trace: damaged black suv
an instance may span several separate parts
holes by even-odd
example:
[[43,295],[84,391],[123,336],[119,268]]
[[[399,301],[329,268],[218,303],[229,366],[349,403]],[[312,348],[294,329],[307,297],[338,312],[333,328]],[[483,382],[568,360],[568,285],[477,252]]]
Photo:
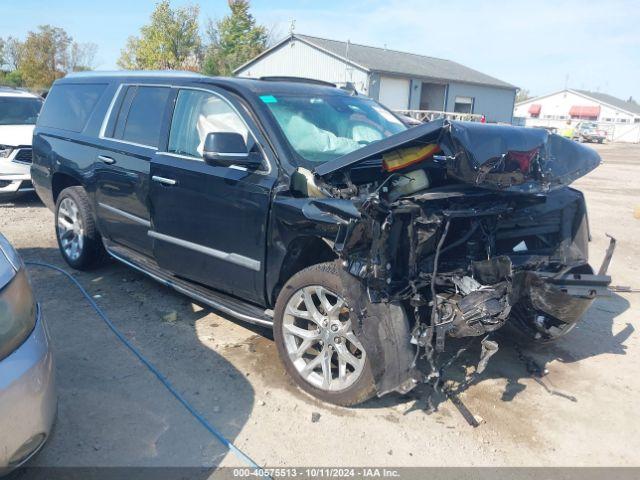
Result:
[[596,167],[601,160],[593,150],[542,130],[436,120],[410,129],[390,111],[370,99],[311,82],[214,78],[191,74],[122,72],[111,74],[75,74],[57,81],[51,89],[34,133],[32,177],[39,196],[55,213],[56,234],[62,255],[74,269],[94,268],[108,255],[195,299],[235,318],[273,328],[278,351],[289,374],[301,388],[323,400],[348,406],[391,391],[407,392],[420,381],[437,377],[439,355],[448,337],[484,337],[482,365],[496,346],[486,335],[505,326],[533,341],[547,342],[567,334],[611,280],[606,274],[613,244],[597,274],[587,263],[588,225],[583,195],[567,185]]

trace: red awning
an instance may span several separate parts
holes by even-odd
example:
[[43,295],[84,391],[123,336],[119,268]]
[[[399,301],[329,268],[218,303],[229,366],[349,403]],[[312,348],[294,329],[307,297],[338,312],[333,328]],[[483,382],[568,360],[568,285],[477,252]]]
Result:
[[539,115],[541,111],[542,105],[540,104],[533,104],[529,106],[528,112],[529,114],[534,115]]
[[569,115],[572,117],[577,117],[584,118],[582,117],[594,118],[598,118],[600,111],[600,106],[573,106],[570,108]]

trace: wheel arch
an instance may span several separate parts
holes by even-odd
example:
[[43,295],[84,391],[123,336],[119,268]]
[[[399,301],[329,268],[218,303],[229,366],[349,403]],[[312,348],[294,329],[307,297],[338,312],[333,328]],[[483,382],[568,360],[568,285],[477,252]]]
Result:
[[82,182],[76,177],[72,175],[62,172],[55,172],[52,176],[52,185],[51,183],[52,196],[54,204],[57,202],[58,197],[63,190],[69,187],[75,186],[79,186],[83,187]]
[[318,264],[337,259],[337,255],[327,243],[321,238],[314,236],[299,236],[294,239],[288,244],[287,251],[280,265],[277,282],[269,291],[269,303],[274,306],[280,291],[286,282],[295,274],[304,269],[313,265]]

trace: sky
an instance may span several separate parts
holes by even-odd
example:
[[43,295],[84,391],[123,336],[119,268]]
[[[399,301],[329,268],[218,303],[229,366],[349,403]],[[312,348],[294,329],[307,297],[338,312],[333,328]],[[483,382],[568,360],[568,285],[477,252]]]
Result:
[[[252,11],[257,21],[273,30],[277,39],[288,34],[292,19],[298,33],[405,51],[453,60],[527,90],[533,95],[542,95],[568,87],[605,92],[627,100],[631,96],[640,100],[640,0],[543,0],[517,1],[448,0],[444,1],[390,0],[384,1],[338,0],[252,0]],[[92,42],[98,45],[95,67],[101,70],[117,69],[116,62],[128,36],[138,34],[141,26],[147,23],[155,4],[155,0],[0,0],[0,37],[11,35],[21,38],[42,23],[63,27],[77,42]],[[198,2],[201,8],[201,26],[203,30],[207,18],[220,19],[228,12],[227,0],[172,1],[173,7]]]

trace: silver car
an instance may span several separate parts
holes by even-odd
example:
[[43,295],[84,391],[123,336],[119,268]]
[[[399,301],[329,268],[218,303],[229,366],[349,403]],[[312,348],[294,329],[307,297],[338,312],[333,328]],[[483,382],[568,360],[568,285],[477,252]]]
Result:
[[55,391],[54,361],[50,347],[50,339],[39,306],[34,297],[24,265],[18,254],[4,236],[0,233],[0,476],[23,464],[40,449],[50,434],[57,410],[57,399]]

